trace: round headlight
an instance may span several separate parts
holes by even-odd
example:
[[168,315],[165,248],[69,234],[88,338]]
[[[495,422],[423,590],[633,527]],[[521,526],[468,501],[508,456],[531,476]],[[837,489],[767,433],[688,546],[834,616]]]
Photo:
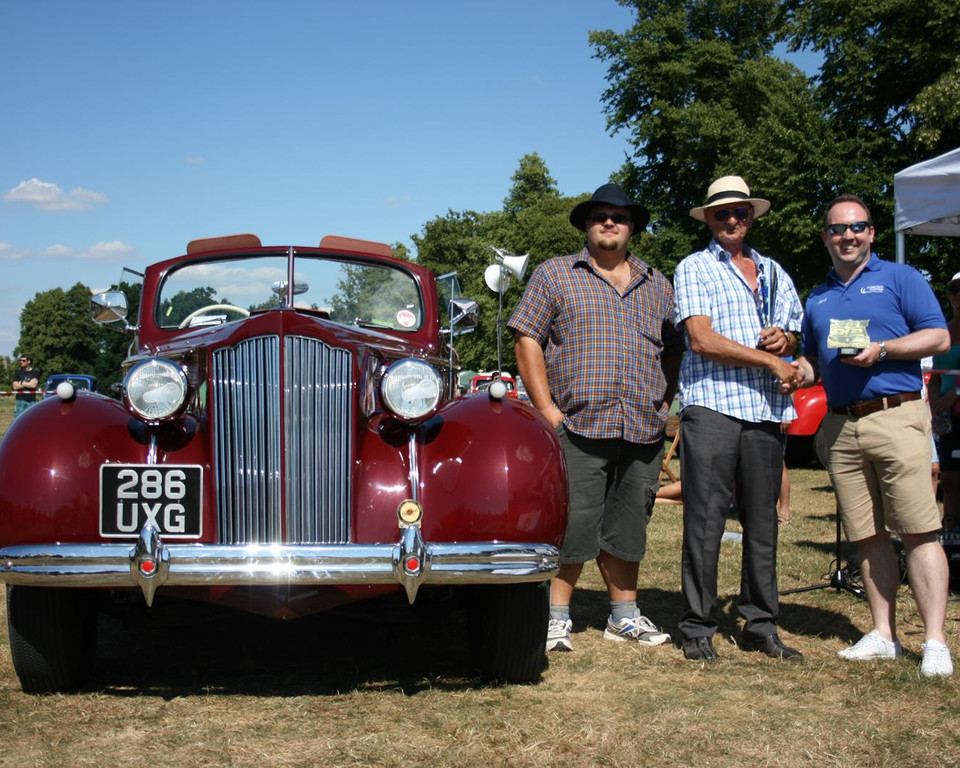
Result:
[[176,415],[185,403],[188,391],[187,378],[179,366],[167,360],[156,358],[137,363],[127,374],[124,381],[124,391],[130,406],[137,415],[147,421],[160,421]]
[[438,405],[441,393],[442,383],[439,375],[433,367],[424,361],[415,359],[405,359],[396,362],[389,367],[382,380],[381,393],[385,405],[397,416],[404,419],[414,419],[421,418],[431,413]]

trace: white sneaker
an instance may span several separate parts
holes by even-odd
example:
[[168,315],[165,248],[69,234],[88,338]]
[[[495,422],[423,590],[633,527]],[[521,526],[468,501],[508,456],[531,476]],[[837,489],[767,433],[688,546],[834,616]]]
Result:
[[922,645],[923,656],[920,669],[922,674],[927,677],[942,676],[949,676],[953,674],[953,665],[948,647],[938,641],[931,640],[926,642]]
[[883,637],[876,629],[864,635],[858,642],[849,648],[840,651],[836,654],[843,659],[852,660],[892,659],[902,655],[902,649],[899,641],[890,641]]
[[548,623],[548,629],[546,643],[546,651],[573,651],[571,639],[572,623],[570,619],[564,620],[551,618]]
[[669,642],[671,638],[670,634],[661,631],[646,616],[638,615],[631,618],[625,618],[614,624],[612,619],[608,618],[608,623],[604,633],[604,639],[620,642],[635,640],[641,645],[656,646]]

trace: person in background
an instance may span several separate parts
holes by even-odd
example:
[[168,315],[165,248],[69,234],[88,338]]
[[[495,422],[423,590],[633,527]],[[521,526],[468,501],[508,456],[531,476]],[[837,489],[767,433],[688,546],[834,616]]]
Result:
[[514,331],[516,360],[530,400],[557,431],[566,459],[569,488],[569,514],[557,575],[552,579],[547,650],[572,651],[570,602],[584,563],[596,559],[611,604],[604,639],[658,646],[671,639],[640,611],[637,602],[638,565],[646,553],[646,525],[652,512],[661,464],[668,411],[674,394],[683,345],[672,321],[673,292],[668,279],[627,250],[631,237],[646,226],[650,215],[644,206],[631,202],[618,184],[605,184],[570,213],[570,224],[586,234],[586,246],[579,253],[549,259],[536,269],[508,326]]
[[[949,532],[960,526],[960,375],[933,373],[929,385],[931,410],[935,432],[937,433],[940,476],[943,502],[943,529]],[[960,366],[960,271],[948,281],[947,292],[952,311],[952,318],[947,325],[950,337],[950,349],[934,357],[933,370],[957,370]]]
[[14,419],[36,402],[37,396],[36,391],[39,385],[39,373],[33,369],[29,355],[23,354],[19,357],[19,368],[12,381],[12,388],[16,393]]
[[889,532],[899,535],[905,551],[909,580],[925,629],[920,672],[925,676],[952,675],[953,665],[944,634],[949,575],[945,552],[937,539],[941,519],[930,481],[930,413],[922,398],[921,358],[948,350],[951,338],[938,303],[924,277],[911,266],[880,260],[872,251],[875,233],[869,209],[859,197],[846,195],[833,199],[824,212],[822,238],[834,266],[826,281],[812,291],[807,300],[804,327],[804,353],[796,363],[806,385],[812,385],[820,374],[829,405],[821,425],[828,454],[828,466],[847,538],[858,543],[862,576],[874,628],[852,646],[837,653],[846,660],[893,659],[903,653],[896,631],[896,594],[902,576]]
[[682,589],[688,607],[679,622],[684,658],[708,662],[718,658],[711,639],[717,630],[717,572],[724,523],[732,498],[739,511],[744,543],[739,611],[745,622],[741,647],[780,660],[800,659],[802,653],[783,644],[778,635],[779,608],[776,569],[778,530],[777,507],[783,470],[783,437],[781,423],[796,418],[790,395],[801,378],[793,364],[783,359],[796,353],[803,310],[790,276],[774,261],[749,247],[744,241],[755,219],[769,210],[770,201],[753,197],[741,176],[725,176],[710,184],[704,205],[690,210],[691,216],[707,225],[712,237],[707,247],[684,258],[675,272],[676,322],[683,327],[689,350],[683,360],[680,377],[681,419],[680,463],[682,468],[683,522]]

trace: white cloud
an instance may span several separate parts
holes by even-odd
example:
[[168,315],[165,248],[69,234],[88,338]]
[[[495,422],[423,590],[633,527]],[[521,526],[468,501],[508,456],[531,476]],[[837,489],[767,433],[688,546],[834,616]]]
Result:
[[35,177],[27,181],[22,181],[15,187],[4,194],[3,199],[8,202],[23,203],[30,205],[40,210],[50,211],[71,210],[90,210],[98,204],[107,202],[109,198],[105,194],[93,191],[82,187],[78,187],[67,193],[54,183],[41,181]]
[[28,252],[26,250],[16,248],[8,242],[0,242],[0,261],[18,261],[22,260],[28,256]]
[[382,207],[395,208],[401,208],[411,201],[411,196],[408,192],[399,196],[387,196],[382,202]]
[[202,156],[192,156],[186,158],[185,161],[190,164],[201,164],[205,162],[205,158]]
[[132,245],[117,240],[108,242],[99,242],[79,251],[74,248],[61,244],[56,244],[49,246],[42,251],[42,255],[49,258],[60,259],[78,258],[93,261],[109,263],[128,260],[137,253]]
[[91,246],[80,253],[80,257],[91,260],[112,262],[127,259],[135,254],[135,250],[133,246],[116,240],[114,241],[97,243]]
[[76,250],[61,244],[55,244],[45,248],[42,255],[57,258],[69,257],[76,254]]

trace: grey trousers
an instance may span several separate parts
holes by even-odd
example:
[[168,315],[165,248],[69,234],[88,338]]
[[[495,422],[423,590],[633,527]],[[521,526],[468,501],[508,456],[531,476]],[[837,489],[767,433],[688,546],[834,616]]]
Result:
[[717,605],[717,571],[725,520],[731,501],[738,507],[743,532],[739,613],[745,621],[744,632],[760,636],[776,633],[779,608],[776,569],[778,526],[776,505],[780,490],[783,456],[783,445],[779,422],[747,422],[698,406],[689,406],[682,411],[680,448],[683,513],[682,589],[688,607],[679,622],[680,631],[687,638],[712,636],[718,628]]

